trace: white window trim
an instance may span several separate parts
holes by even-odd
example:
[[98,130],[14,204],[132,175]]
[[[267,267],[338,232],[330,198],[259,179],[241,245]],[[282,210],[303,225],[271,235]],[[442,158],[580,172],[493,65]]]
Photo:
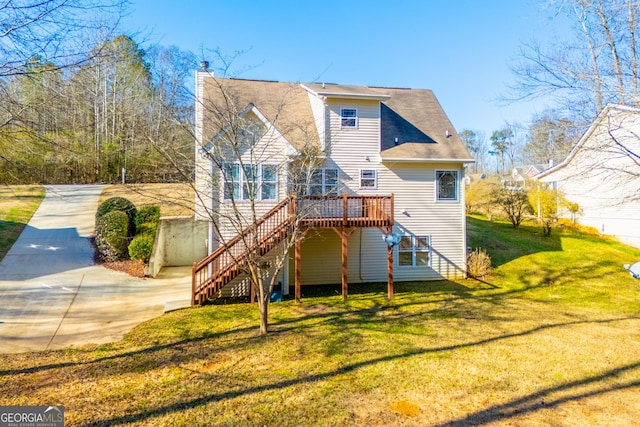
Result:
[[[400,252],[410,252],[407,250],[401,250],[399,245],[396,246],[396,266],[399,268],[407,268],[411,269],[420,268],[431,267],[432,263],[431,236],[429,235],[416,235],[406,233],[402,237],[411,237],[411,243],[412,265],[401,265],[399,256]],[[417,265],[416,258],[416,253],[427,253],[428,261],[426,265]],[[417,249],[417,239],[426,237],[427,243],[427,249],[423,250],[421,249]]]
[[[359,185],[360,183],[360,189],[367,190],[374,190],[378,189],[378,174],[376,169],[360,169],[359,174],[360,180]],[[364,186],[363,183],[364,180],[370,180],[373,179],[375,185],[371,186]],[[371,178],[367,178],[363,177],[363,172],[373,172],[373,177]]]
[[[435,170],[435,200],[438,202],[454,202],[459,201],[460,196],[459,191],[460,193],[459,183],[460,179],[458,170]],[[455,174],[455,198],[441,198],[439,193],[440,189],[440,184],[439,173],[445,173],[450,172]]]
[[[357,129],[359,124],[358,116],[358,112],[357,108],[347,107],[340,109],[340,120],[341,128],[344,129]],[[352,111],[356,112],[354,117],[349,117],[345,118],[342,113],[346,110]],[[346,119],[353,119],[354,121],[354,126],[345,126],[342,121]]]
[[[257,165],[246,163],[241,164],[238,162],[230,164],[236,166],[240,169],[243,167],[256,167],[257,185],[255,201],[274,201],[278,200],[279,175],[278,170],[278,164],[257,164]],[[248,202],[252,199],[248,198],[244,198],[245,180],[245,175],[243,171],[239,169],[239,177],[237,181],[228,181],[225,176],[224,165],[221,171],[223,185],[222,186],[222,197],[223,201]],[[262,199],[263,170],[263,166],[273,166],[275,169],[275,182],[271,181],[267,181],[267,183],[275,183],[275,198],[271,199]],[[227,183],[238,184],[240,193],[238,198],[226,198],[226,187]]]

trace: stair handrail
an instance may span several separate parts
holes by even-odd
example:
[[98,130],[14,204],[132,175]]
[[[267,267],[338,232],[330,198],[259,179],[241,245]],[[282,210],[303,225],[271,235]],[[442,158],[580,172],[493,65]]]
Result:
[[[233,251],[255,232],[258,234],[258,245],[264,244],[263,240],[269,236],[273,231],[281,228],[291,221],[290,197],[284,199],[266,213],[253,224],[246,227],[243,231],[227,241],[221,241],[222,245],[202,260],[193,264],[192,271],[192,305],[195,305],[195,298],[196,294],[204,291],[213,283],[217,277],[227,272],[233,266],[243,261],[246,257],[248,253],[257,249],[254,245],[250,245],[242,244],[242,248],[237,254],[233,255]],[[196,283],[198,274],[203,270],[223,256],[230,258],[207,276],[207,280]],[[268,229],[262,230],[264,224],[278,214],[282,214],[281,219],[275,224],[271,224]]]

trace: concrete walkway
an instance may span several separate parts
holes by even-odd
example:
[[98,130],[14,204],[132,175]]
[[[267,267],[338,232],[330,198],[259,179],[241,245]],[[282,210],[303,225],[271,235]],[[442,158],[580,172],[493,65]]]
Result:
[[190,268],[165,269],[156,279],[140,279],[93,264],[93,248],[88,238],[93,234],[98,199],[103,187],[98,185],[78,186],[46,186],[46,197],[21,235],[0,264],[0,354],[55,349],[92,343],[100,344],[121,339],[124,334],[140,323],[161,315],[165,310],[165,305],[182,306],[190,300],[191,290]]

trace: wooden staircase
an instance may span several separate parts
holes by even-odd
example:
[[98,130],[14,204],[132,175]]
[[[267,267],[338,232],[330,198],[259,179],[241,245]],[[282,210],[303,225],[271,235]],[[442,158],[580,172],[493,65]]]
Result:
[[242,273],[248,261],[267,254],[286,239],[296,227],[310,228],[314,227],[331,228],[375,227],[389,227],[393,225],[393,196],[350,196],[345,195],[336,197],[288,197],[275,206],[261,218],[199,262],[194,264],[192,270],[192,305],[199,305],[218,297],[221,289]]
[[231,239],[198,263],[194,263],[192,271],[192,305],[198,305],[215,298],[221,289],[241,274],[248,260],[257,256],[266,255],[286,238],[292,230],[292,224],[295,218],[294,209],[295,203],[291,202],[292,198],[287,198],[274,207],[254,224],[246,228],[243,232]]

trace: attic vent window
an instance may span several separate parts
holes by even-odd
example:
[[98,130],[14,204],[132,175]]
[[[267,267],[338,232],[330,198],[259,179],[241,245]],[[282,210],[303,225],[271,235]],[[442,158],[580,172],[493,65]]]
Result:
[[340,110],[341,116],[341,128],[357,128],[357,109],[353,108],[343,108]]

